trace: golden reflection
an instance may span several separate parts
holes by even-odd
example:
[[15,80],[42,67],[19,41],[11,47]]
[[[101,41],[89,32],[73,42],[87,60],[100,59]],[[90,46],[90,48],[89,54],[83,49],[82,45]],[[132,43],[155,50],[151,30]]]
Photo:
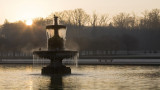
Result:
[[29,90],[33,90],[33,81],[31,79],[29,82]]
[[33,71],[33,67],[32,66],[28,66],[28,68],[27,66],[25,70],[28,72],[32,72]]

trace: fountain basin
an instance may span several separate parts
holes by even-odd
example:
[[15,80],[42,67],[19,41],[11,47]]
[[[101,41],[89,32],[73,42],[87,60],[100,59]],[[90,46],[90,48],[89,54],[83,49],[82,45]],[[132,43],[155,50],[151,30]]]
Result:
[[43,67],[41,71],[42,71],[41,74],[44,75],[55,75],[59,74],[60,75],[71,74],[71,68],[69,67],[67,67],[63,65],[60,67],[53,66],[49,65],[50,66]]
[[65,50],[62,50],[58,51],[34,51],[33,54],[39,56],[40,58],[49,59],[51,60],[51,63],[47,66],[42,68],[42,72],[40,72],[44,75],[48,75],[61,74],[71,74],[71,70],[70,67],[66,67],[66,66],[62,64],[62,60],[65,59],[74,57],[79,52],[75,51],[69,51]]

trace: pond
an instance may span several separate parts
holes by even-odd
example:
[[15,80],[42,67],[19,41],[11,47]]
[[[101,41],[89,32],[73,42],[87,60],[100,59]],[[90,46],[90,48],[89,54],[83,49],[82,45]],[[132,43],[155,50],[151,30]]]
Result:
[[0,64],[0,89],[3,90],[151,90],[160,89],[160,66],[141,66],[113,65],[79,65],[78,67],[72,66],[68,66],[72,68],[72,73],[71,75],[57,76],[47,76],[41,75],[41,66],[28,65],[24,64]]

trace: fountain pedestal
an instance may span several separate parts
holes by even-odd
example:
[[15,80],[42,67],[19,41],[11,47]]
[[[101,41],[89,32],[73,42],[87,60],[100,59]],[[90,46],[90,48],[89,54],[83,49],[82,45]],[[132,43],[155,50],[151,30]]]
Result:
[[65,67],[67,66],[63,65],[61,61],[57,60],[59,62],[55,62],[51,61],[50,65],[47,66],[42,68],[42,72],[40,72],[44,75],[48,75],[59,74],[71,74],[71,70],[70,67]]
[[71,70],[70,67],[67,67],[63,65],[64,66],[58,67],[51,66],[43,67],[42,70],[41,74],[45,75],[49,75],[60,74],[71,74]]

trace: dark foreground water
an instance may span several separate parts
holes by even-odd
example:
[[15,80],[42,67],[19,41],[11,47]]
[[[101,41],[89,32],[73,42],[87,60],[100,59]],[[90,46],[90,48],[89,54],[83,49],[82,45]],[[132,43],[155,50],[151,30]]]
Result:
[[0,68],[0,90],[153,90],[160,89],[160,66],[110,66],[112,65],[106,66],[108,65],[102,66],[98,65],[96,66],[88,65],[84,65],[80,66],[77,68],[73,66],[71,66],[72,70],[72,75],[68,75],[60,77],[61,76],[44,76],[40,74],[41,72],[41,67],[37,67],[30,65],[2,65],[1,63]]

